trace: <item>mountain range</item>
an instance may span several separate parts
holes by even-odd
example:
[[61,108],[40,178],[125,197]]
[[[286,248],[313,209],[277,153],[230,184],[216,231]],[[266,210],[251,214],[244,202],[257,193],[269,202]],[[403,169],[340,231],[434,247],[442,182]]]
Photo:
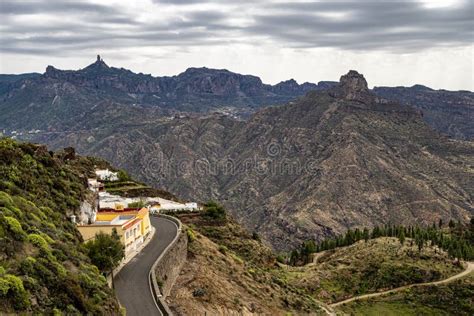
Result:
[[[329,89],[338,83],[333,81],[322,81],[317,84],[309,83],[298,84],[293,78],[274,85],[263,84],[261,79],[255,76],[238,74],[229,71],[205,68],[190,68],[178,75],[170,77],[154,77],[150,75],[138,74],[122,68],[109,67],[99,55],[96,62],[80,70],[60,70],[48,65],[44,74],[32,73],[17,75],[0,75],[0,127],[7,132],[37,130],[44,132],[75,130],[95,128],[96,123],[88,123],[91,113],[104,118],[109,116],[112,121],[122,123],[116,116],[126,112],[125,117],[138,116],[140,122],[150,118],[157,119],[183,112],[188,113],[204,114],[218,111],[240,118],[246,119],[261,108],[293,101],[309,92]],[[380,97],[393,100],[420,109],[426,122],[441,133],[460,139],[472,139],[474,135],[473,119],[474,93],[467,91],[457,91],[435,90],[419,85],[411,87],[375,87],[373,91]]]
[[127,170],[141,180],[189,199],[204,201],[214,199],[223,202],[237,219],[251,230],[257,232],[276,249],[288,250],[308,239],[319,239],[357,227],[371,227],[388,223],[409,225],[451,219],[467,220],[474,213],[474,143],[466,140],[472,138],[472,124],[469,119],[473,108],[473,92],[451,92],[418,86],[407,88],[376,88],[370,90],[364,77],[353,70],[342,76],[340,82],[328,82],[297,84],[293,79],[273,86],[263,84],[259,78],[204,68],[192,68],[175,77],[154,77],[107,66],[99,56],[95,63],[79,71],[61,71],[49,66],[43,75],[30,75],[15,80],[10,77],[1,80],[0,127],[7,134],[48,144],[54,148],[73,146],[82,154],[100,156]]

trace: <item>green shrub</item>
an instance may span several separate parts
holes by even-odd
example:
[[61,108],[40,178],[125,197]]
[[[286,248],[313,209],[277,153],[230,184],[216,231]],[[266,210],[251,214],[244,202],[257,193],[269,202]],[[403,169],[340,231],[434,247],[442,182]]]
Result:
[[[59,313],[75,315],[79,314],[90,315],[111,314],[115,315],[120,312],[115,299],[108,287],[106,281],[95,267],[83,272],[82,265],[93,267],[81,247],[80,236],[77,230],[65,216],[70,212],[77,211],[88,190],[83,175],[93,173],[95,161],[82,157],[72,160],[65,161],[58,155],[38,150],[40,146],[0,139],[0,249],[1,265],[9,268],[0,270],[0,313],[7,311],[14,314],[51,315],[54,309]],[[94,283],[90,289],[80,286],[79,273],[86,273]],[[68,271],[69,266],[72,271],[77,271],[77,276]],[[35,304],[30,307],[29,295]],[[32,252],[30,247],[25,247],[25,243],[35,248]],[[24,257],[26,252],[32,256]]]
[[62,278],[66,276],[67,275],[67,271],[64,266],[60,263],[56,262],[51,262],[52,266],[53,264],[54,269],[57,273],[57,277],[58,276]]
[[223,206],[220,205],[215,202],[211,201],[207,203],[206,202],[204,209],[204,215],[208,217],[215,220],[225,220],[226,218],[226,212]]
[[34,275],[35,271],[36,259],[32,257],[28,256],[20,263],[20,270],[23,274],[30,275]]
[[207,293],[207,291],[205,289],[201,288],[197,288],[193,290],[193,297],[202,297],[206,295]]
[[117,266],[124,256],[124,247],[116,231],[113,231],[112,235],[106,234],[101,232],[95,235],[95,239],[88,241],[85,245],[86,251],[87,249],[87,254],[91,260],[92,263],[98,267],[100,271],[104,272],[108,272],[112,270]]
[[37,234],[29,234],[28,237],[28,241],[40,249],[49,252],[50,250],[50,248],[48,243],[41,235]]
[[190,228],[189,227],[186,231],[188,239],[189,242],[193,242],[196,238],[194,231]]
[[225,255],[226,255],[227,251],[228,253],[228,249],[227,247],[223,245],[219,245],[218,249],[219,251],[220,252]]
[[13,203],[13,201],[10,195],[5,192],[1,191],[0,192],[0,206],[5,206],[7,207],[12,205]]
[[24,309],[29,306],[29,297],[24,287],[22,281],[19,277],[9,274],[0,277],[0,297],[2,297],[12,301],[14,307],[18,310]]
[[8,229],[13,233],[13,237],[17,240],[24,240],[25,236],[25,234],[22,228],[20,223],[16,218],[8,216],[5,216],[4,218],[7,224]]
[[55,241],[48,235],[42,232],[40,232],[41,237],[45,239],[45,241],[49,244],[53,244]]
[[146,204],[144,200],[138,200],[140,201],[133,202],[128,204],[128,207],[131,208],[143,208]]

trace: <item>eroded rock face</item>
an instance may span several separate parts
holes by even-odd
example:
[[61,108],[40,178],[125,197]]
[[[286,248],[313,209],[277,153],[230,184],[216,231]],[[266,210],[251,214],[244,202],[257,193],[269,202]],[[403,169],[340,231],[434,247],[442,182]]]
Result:
[[423,120],[438,131],[444,134],[457,139],[470,140],[474,139],[474,102],[474,93],[469,91],[457,91],[435,90],[420,85],[416,85],[412,87],[375,87],[374,92],[380,97],[393,100],[405,104],[409,105],[423,112]]
[[368,84],[363,75],[354,70],[350,70],[346,75],[341,76],[339,84],[335,87],[331,89],[330,93],[335,97],[350,101],[354,101],[368,104],[375,101],[375,96],[371,94],[368,88]]
[[340,84],[346,91],[357,92],[368,92],[368,87],[367,82],[362,74],[360,74],[356,71],[355,70],[351,70],[345,75],[341,76],[340,80]]

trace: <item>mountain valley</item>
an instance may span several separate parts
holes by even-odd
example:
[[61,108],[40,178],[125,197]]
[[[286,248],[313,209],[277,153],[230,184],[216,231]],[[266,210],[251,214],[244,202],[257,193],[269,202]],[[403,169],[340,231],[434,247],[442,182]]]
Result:
[[[423,122],[421,112],[409,106],[379,98],[369,90],[363,76],[353,71],[341,78],[341,83],[328,90],[310,92],[299,100],[279,107],[271,107],[261,110],[245,121],[235,119],[227,115],[215,113],[197,116],[188,115],[154,121],[144,112],[148,120],[139,122],[141,116],[131,116],[126,112],[117,112],[116,122],[121,122],[120,117],[130,117],[129,122],[104,129],[99,128],[70,133],[52,133],[33,138],[57,148],[73,146],[81,153],[100,156],[127,170],[145,182],[172,192],[178,192],[185,198],[205,201],[211,199],[222,201],[239,221],[252,231],[258,231],[275,249],[290,249],[308,238],[318,239],[343,232],[347,229],[388,223],[401,224],[428,224],[440,219],[455,218],[466,221],[473,213],[474,163],[474,146],[472,142],[451,139],[440,135]],[[90,122],[101,118],[92,112],[87,113]]]

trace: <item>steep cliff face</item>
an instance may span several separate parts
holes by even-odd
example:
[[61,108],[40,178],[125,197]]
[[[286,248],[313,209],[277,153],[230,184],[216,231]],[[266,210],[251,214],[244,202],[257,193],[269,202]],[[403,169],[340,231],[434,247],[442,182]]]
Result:
[[[386,223],[431,223],[440,219],[467,219],[473,211],[474,166],[474,145],[470,142],[455,141],[441,136],[424,123],[419,110],[380,98],[367,89],[367,83],[362,75],[352,71],[341,77],[340,84],[326,91],[311,92],[296,102],[279,107],[270,107],[258,112],[245,122],[218,115],[182,118],[146,124],[127,133],[95,131],[50,138],[46,141],[59,145],[72,144],[83,152],[102,156],[129,170],[145,181],[178,193],[184,197],[203,200],[216,199],[223,201],[238,219],[252,230],[257,231],[277,249],[289,249],[308,238],[319,238],[341,232],[349,228],[370,226]],[[88,142],[92,135],[94,142]]]
[[240,130],[230,142],[234,146],[228,152],[238,166],[250,160],[256,163],[247,170],[223,178],[221,191],[225,200],[247,226],[260,232],[278,248],[299,243],[301,239],[339,232],[351,227],[371,226],[382,223],[430,223],[440,218],[446,219],[450,217],[468,219],[473,209],[473,176],[474,148],[472,143],[457,143],[439,136],[422,121],[420,113],[408,107],[384,100],[379,100],[367,90],[367,84],[361,75],[352,72],[341,78],[341,85],[323,93],[311,93],[297,103],[277,108],[266,109],[255,115],[244,128]]
[[[109,67],[99,55],[95,62],[81,70],[60,70],[48,65],[43,75],[4,76],[0,78],[0,125],[2,129],[27,131],[34,129],[57,131],[84,129],[90,111],[98,112],[105,117],[109,117],[109,113],[104,109],[103,104],[112,104],[115,111],[134,112],[133,116],[143,119],[151,118],[160,119],[164,114],[170,115],[180,111],[203,113],[229,107],[247,114],[262,106],[288,102],[313,89],[321,89],[325,87],[307,83],[300,85],[295,82],[284,82],[276,86],[266,85],[256,76],[238,74],[225,70],[202,68],[190,68],[181,74],[170,77],[154,77],[150,75],[138,74],[122,68]],[[108,119],[100,128],[109,128],[112,122]]]
[[474,139],[474,103],[474,93],[469,91],[457,91],[435,90],[420,85],[416,85],[412,87],[375,87],[374,92],[381,97],[394,100],[414,107],[423,112],[423,119],[432,127],[442,133],[454,138],[468,140]]

